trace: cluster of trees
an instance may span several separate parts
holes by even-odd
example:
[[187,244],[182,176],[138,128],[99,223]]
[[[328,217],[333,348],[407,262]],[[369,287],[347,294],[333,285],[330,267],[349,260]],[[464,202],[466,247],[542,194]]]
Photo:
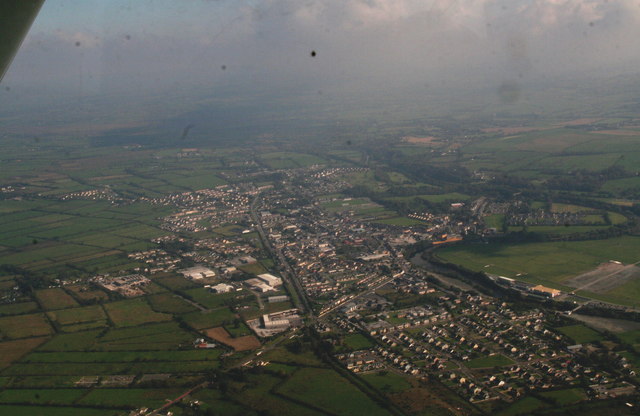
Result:
[[600,188],[604,182],[611,180],[634,176],[621,167],[617,166],[613,166],[599,171],[591,171],[582,169],[574,171],[570,175],[554,176],[546,181],[546,186],[552,189],[571,191],[594,192]]
[[12,264],[0,264],[0,273],[11,274],[16,276],[15,280],[22,294],[31,294],[34,290],[48,287],[49,283],[48,279],[41,274],[33,272]]

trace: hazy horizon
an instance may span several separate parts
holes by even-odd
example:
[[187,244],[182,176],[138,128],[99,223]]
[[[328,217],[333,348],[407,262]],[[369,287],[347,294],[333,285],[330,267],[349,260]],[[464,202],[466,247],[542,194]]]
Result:
[[[358,0],[342,3],[325,0],[206,1],[202,0],[166,1],[92,1],[47,0],[1,85],[0,110],[5,114],[25,103],[55,110],[70,98],[76,113],[58,116],[72,118],[101,106],[113,113],[112,104],[150,103],[147,119],[161,120],[184,115],[208,105],[264,118],[279,111],[312,112],[329,123],[346,112],[365,112],[369,117],[422,105],[425,113],[443,115],[465,111],[471,113],[510,111],[526,114],[544,111],[550,98],[563,111],[571,111],[574,98],[578,112],[585,101],[609,94],[612,86],[636,97],[634,89],[607,84],[618,77],[633,87],[640,58],[640,5],[633,2],[559,0],[535,1],[480,0],[471,2],[392,0]],[[574,89],[590,89],[575,96]]]
[[319,0],[301,2],[285,0],[245,1],[232,2],[195,0],[176,1],[95,1],[47,0],[2,84],[16,88],[29,85],[74,89],[79,93],[108,93],[110,89],[184,87],[244,81],[248,86],[297,84],[312,89],[324,89],[333,85],[355,89],[374,89],[379,85],[403,87],[429,84],[455,86],[471,81],[485,81],[499,85],[504,82],[535,80],[569,75],[573,77],[604,76],[635,72],[640,59],[640,5],[630,1],[584,1],[570,0],[524,1],[484,0],[468,2],[393,0],[358,0],[341,3]]

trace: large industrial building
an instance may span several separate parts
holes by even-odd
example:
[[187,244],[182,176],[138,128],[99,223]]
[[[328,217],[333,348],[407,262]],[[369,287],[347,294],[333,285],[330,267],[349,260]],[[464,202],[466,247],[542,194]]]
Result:
[[201,266],[195,266],[190,268],[184,269],[178,271],[185,277],[194,280],[202,280],[200,279],[215,277],[215,272],[207,267]]
[[262,280],[256,278],[252,278],[245,281],[246,284],[250,286],[251,289],[261,293],[265,293],[271,291],[275,291],[277,290],[273,287],[269,285]]
[[258,278],[266,283],[270,286],[275,287],[281,285],[282,285],[282,279],[271,274],[267,273],[263,274],[261,274],[257,276]]

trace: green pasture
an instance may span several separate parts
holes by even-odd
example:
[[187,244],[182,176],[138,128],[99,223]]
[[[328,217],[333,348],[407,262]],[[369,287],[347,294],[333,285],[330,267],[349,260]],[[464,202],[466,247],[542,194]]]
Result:
[[266,164],[273,169],[283,169],[304,167],[316,164],[326,164],[325,160],[317,156],[303,153],[285,152],[274,152],[270,153],[267,153],[260,155],[260,159]]
[[111,388],[109,389],[97,389],[90,392],[75,403],[79,405],[118,408],[136,408],[141,407],[158,408],[165,404],[168,399],[174,399],[181,395],[183,392],[177,389],[136,389]]
[[121,301],[105,304],[104,306],[111,320],[117,327],[134,326],[146,323],[164,321],[171,319],[171,315],[160,313],[153,311],[147,302],[142,298]]
[[541,393],[542,396],[556,401],[557,404],[561,406],[576,403],[586,399],[586,395],[583,389],[579,388],[573,388],[571,389],[557,390],[545,392]]
[[37,303],[33,302],[19,302],[21,303],[16,303],[0,305],[0,316],[17,315],[24,314],[37,311],[38,307]]
[[70,405],[85,394],[87,390],[77,389],[40,389],[36,390],[30,389],[11,389],[0,392],[0,404],[37,404]]
[[57,406],[29,406],[25,405],[21,406],[17,405],[0,405],[0,414],[4,414],[14,416],[115,416],[122,413],[114,410],[99,409],[88,407],[75,406],[71,407]]
[[485,244],[471,244],[446,247],[436,252],[439,257],[449,262],[458,264],[472,270],[482,271],[531,282],[549,284],[557,287],[566,279],[594,268],[605,261],[616,260],[625,263],[633,263],[640,260],[640,237],[632,236],[625,236],[610,239],[567,242],[555,242],[512,244],[493,243]]
[[101,321],[105,322],[106,316],[101,305],[92,305],[84,307],[65,309],[47,312],[48,318],[62,325],[69,325],[88,322]]
[[364,336],[360,334],[351,334],[344,337],[343,342],[349,349],[354,350],[360,350],[374,347],[373,344]]
[[229,308],[224,307],[216,310],[204,312],[193,312],[182,316],[183,321],[193,328],[198,330],[203,329],[221,326],[233,325],[233,323],[237,318],[235,313],[231,312]]
[[579,325],[574,325],[559,327],[555,329],[573,340],[577,344],[586,343],[603,340],[602,336],[596,331],[590,328],[583,325],[577,324]]
[[131,362],[160,362],[169,361],[173,362],[182,361],[204,361],[217,360],[224,351],[220,349],[208,349],[204,350],[187,350],[165,351],[130,351],[108,352],[43,352],[33,352],[20,361],[26,363],[108,363]]
[[376,373],[360,375],[361,378],[378,390],[384,393],[398,393],[407,390],[411,388],[411,384],[406,376],[400,375],[394,372],[388,371],[384,371]]
[[465,363],[468,368],[475,369],[479,368],[500,367],[511,365],[515,362],[507,357],[501,354],[492,355],[473,359]]
[[424,225],[426,224],[424,222],[416,219],[405,217],[395,217],[393,218],[378,219],[373,222],[388,225],[403,226]]
[[277,389],[278,393],[305,403],[312,404],[335,414],[342,415],[364,414],[371,415],[385,415],[389,414],[349,382],[331,370],[312,368],[302,368]]
[[190,346],[194,338],[193,334],[181,328],[174,322],[164,322],[162,323],[151,323],[136,327],[113,328],[98,330],[92,330],[58,335],[37,349],[41,352],[102,351],[157,351],[176,350],[181,344]]
[[44,289],[35,291],[35,297],[44,310],[52,310],[68,308],[79,306],[75,300],[61,288],[51,288],[49,289]]
[[244,292],[232,292],[220,294],[210,292],[210,291],[204,288],[195,288],[181,291],[188,297],[192,299],[199,304],[207,308],[213,309],[228,305],[235,303],[239,300],[244,298],[248,295]]
[[32,337],[52,334],[53,330],[47,321],[44,314],[39,313],[37,314],[19,315],[0,318],[0,334],[12,339]]
[[171,293],[161,293],[148,296],[146,297],[152,309],[157,312],[163,313],[178,314],[192,312],[197,310],[197,308]]

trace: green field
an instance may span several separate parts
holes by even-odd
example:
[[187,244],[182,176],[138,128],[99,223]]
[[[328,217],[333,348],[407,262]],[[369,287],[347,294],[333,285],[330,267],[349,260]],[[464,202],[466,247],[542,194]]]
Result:
[[271,362],[284,363],[295,367],[304,366],[311,366],[313,367],[322,366],[323,364],[317,356],[311,352],[307,351],[297,354],[290,353],[286,348],[277,348],[279,349],[274,349],[264,354],[263,358]]
[[400,375],[396,373],[387,371],[377,373],[360,375],[361,378],[378,390],[384,393],[398,393],[411,388],[411,384],[406,376]]
[[29,315],[22,315],[0,318],[0,335],[13,339],[39,336],[46,335],[53,333],[53,330],[49,324],[44,314],[31,314]]
[[511,405],[505,410],[498,413],[499,416],[512,416],[529,415],[534,411],[548,406],[549,405],[533,397],[526,397],[523,399],[519,400]]
[[360,334],[351,334],[344,337],[344,344],[352,350],[359,350],[363,349],[372,348],[373,344],[364,336]]
[[22,302],[20,303],[16,303],[10,304],[0,305],[0,316],[15,315],[28,313],[37,311],[38,307],[37,303],[33,302]]
[[[169,211],[167,207],[154,207],[150,204],[138,203],[116,208],[106,201],[94,200],[49,200],[39,201],[26,200],[0,204],[0,209],[7,213],[0,220],[0,262],[19,266],[54,277],[59,272],[83,273],[106,272],[132,269],[141,265],[126,258],[126,250],[139,250],[153,246],[148,239],[164,233],[157,228],[159,215]],[[33,179],[33,183],[43,187],[42,195],[59,195],[79,189],[87,189],[87,185],[81,184],[74,180],[60,179],[58,175],[44,174],[49,178],[42,181]],[[39,298],[46,309],[57,309],[67,307],[64,296],[47,296],[46,289]]]
[[226,225],[212,229],[212,231],[223,236],[233,236],[240,235],[245,228],[242,227],[235,224],[228,224],[230,225]]
[[106,323],[106,316],[103,309],[100,305],[93,305],[84,307],[67,309],[47,312],[48,318],[62,325],[68,325],[87,322],[101,321]]
[[577,325],[573,325],[556,328],[556,330],[562,333],[570,338],[577,344],[587,343],[595,341],[599,341],[603,339],[601,335],[597,332],[588,327],[579,324]]
[[218,412],[223,415],[234,416],[243,416],[248,413],[248,409],[244,407],[239,403],[234,402],[228,398],[224,398],[222,393],[216,389],[202,389],[194,394],[193,397],[203,403],[200,410],[204,411]]
[[15,364],[4,371],[4,375],[15,376],[50,376],[55,377],[63,375],[82,377],[88,375],[151,374],[159,373],[182,374],[203,373],[209,371],[218,367],[218,363],[214,361],[158,361],[154,362],[128,362],[106,363],[70,363],[66,362],[48,363],[19,363]]
[[630,331],[617,334],[618,337],[625,342],[631,345],[635,345],[636,346],[640,345],[640,330],[633,330],[635,331]]
[[367,198],[354,198],[344,197],[337,195],[332,195],[338,199],[331,201],[326,201],[321,204],[323,208],[332,213],[352,211],[356,217],[369,220],[373,219],[377,222],[386,223],[392,225],[401,225],[401,226],[414,224],[414,220],[404,217],[398,217],[398,213],[387,208]]
[[542,396],[548,398],[555,400],[557,404],[562,406],[572,404],[586,399],[586,395],[583,389],[577,388],[572,389],[558,390],[541,393]]
[[16,361],[40,345],[48,339],[47,337],[41,337],[37,338],[29,338],[11,341],[0,342],[0,369],[5,367]]
[[160,313],[153,311],[147,302],[143,299],[128,300],[105,304],[105,308],[110,318],[117,327],[135,326],[147,323],[171,320],[171,315]]
[[326,202],[322,204],[323,208],[331,212],[336,212],[348,210],[360,210],[362,205],[366,208],[377,206],[377,205],[368,199],[360,198],[345,198],[341,199],[338,199],[334,201]]
[[182,318],[188,325],[197,330],[221,326],[233,325],[235,320],[237,319],[236,314],[230,311],[229,308],[221,308],[214,311],[200,312],[200,311],[182,315]]
[[395,218],[390,218],[374,220],[378,223],[389,225],[404,226],[423,225],[426,224],[422,221],[411,218],[405,217],[393,217]]
[[266,414],[272,414],[286,416],[292,416],[303,415],[316,416],[325,415],[326,411],[317,407],[312,404],[292,400],[279,394],[272,394],[283,380],[279,378],[266,374],[249,376],[247,380],[251,383],[249,387],[230,396],[230,398],[233,402],[241,404],[245,407],[244,412],[236,413],[236,415],[240,416],[254,412]]
[[472,196],[460,193],[455,192],[451,193],[430,195],[420,195],[419,198],[426,200],[433,203],[454,202],[461,202],[469,200]]
[[[527,231],[531,232],[554,235],[562,235],[582,233],[601,230],[605,230],[609,227],[602,225],[575,225],[569,226],[559,225],[557,226],[527,226]],[[517,232],[523,230],[523,226],[508,226],[508,232]]]
[[66,362],[75,363],[101,363],[136,362],[190,361],[200,361],[217,360],[223,351],[218,349],[211,349],[207,350],[192,350],[170,351],[139,351],[103,352],[34,352],[20,361],[26,363],[62,363]]
[[122,413],[118,411],[77,406],[71,407],[66,407],[58,406],[54,407],[36,406],[32,406],[0,405],[0,414],[4,414],[14,416],[115,416]]
[[239,266],[238,268],[246,273],[251,274],[257,275],[261,274],[268,273],[268,270],[259,262],[255,262],[257,263],[248,264]]
[[86,393],[86,391],[79,389],[55,389],[47,390],[41,389],[37,390],[23,389],[18,390],[5,390],[0,393],[0,404],[42,404],[70,405]]
[[198,309],[175,295],[166,293],[157,294],[148,296],[147,299],[152,309],[157,312],[164,313],[178,314],[192,312]]
[[625,178],[612,180],[608,181],[602,186],[602,190],[612,192],[616,194],[630,188],[636,188],[640,187],[640,177],[633,177],[629,178]]
[[218,186],[226,184],[227,182],[221,178],[215,175],[207,174],[206,175],[192,176],[177,178],[170,180],[171,184],[175,185],[180,188],[187,188],[193,190],[197,190],[209,188],[214,188]]
[[303,368],[297,372],[277,389],[279,393],[303,402],[311,404],[339,415],[353,415],[357,414],[378,415],[384,415],[389,414],[381,408],[346,380],[330,370]]
[[88,288],[84,285],[73,285],[65,287],[75,297],[82,301],[107,300],[108,298],[107,293],[101,290],[90,288]]
[[175,290],[193,287],[197,286],[193,282],[187,279],[180,276],[166,276],[159,278],[155,279],[154,281],[159,284],[166,287],[171,290]]
[[153,408],[157,408],[165,404],[167,399],[173,399],[183,394],[179,389],[112,389],[100,389],[92,391],[77,402],[78,405],[93,406],[101,406],[117,408],[131,408],[143,406]]
[[244,298],[248,295],[244,292],[232,292],[221,294],[213,293],[204,288],[196,288],[182,291],[187,297],[192,299],[199,304],[207,308],[217,308],[235,303],[239,300]]
[[473,359],[465,363],[466,367],[474,369],[479,368],[500,367],[510,365],[514,363],[514,361],[507,357],[501,354],[492,355]]
[[327,162],[324,159],[310,154],[287,152],[274,152],[261,155],[260,158],[265,164],[274,169],[283,169],[303,167],[315,164],[323,164]]
[[564,213],[575,213],[583,211],[593,211],[590,208],[576,205],[559,203],[551,203],[551,212]]
[[[571,277],[593,269],[602,263],[613,259],[625,263],[634,263],[640,259],[640,236],[624,236],[612,239],[569,242],[529,243],[509,245],[497,243],[451,246],[438,251],[437,255],[444,260],[461,265],[469,269],[505,276],[533,283],[539,283],[565,290],[573,289],[562,286],[562,282]],[[634,302],[633,296],[638,285],[636,281],[626,282],[623,293],[611,292],[609,298],[622,303]]]
[[494,228],[500,231],[502,229],[504,220],[504,214],[491,214],[493,215],[489,215],[484,218],[485,223],[488,228]]
[[190,345],[194,338],[193,334],[181,329],[176,322],[165,322],[163,323],[151,323],[137,327],[128,327],[116,329],[86,331],[69,334],[58,334],[53,339],[42,346],[38,351],[58,352],[75,351],[142,351],[151,350],[158,351],[175,349],[181,344]]
[[143,350],[161,350],[174,349],[181,344],[189,344],[193,339],[193,334],[182,329],[174,322],[162,322],[160,323],[151,323],[138,327],[134,327],[109,330],[106,334],[99,336],[92,344],[94,349],[110,351]]

